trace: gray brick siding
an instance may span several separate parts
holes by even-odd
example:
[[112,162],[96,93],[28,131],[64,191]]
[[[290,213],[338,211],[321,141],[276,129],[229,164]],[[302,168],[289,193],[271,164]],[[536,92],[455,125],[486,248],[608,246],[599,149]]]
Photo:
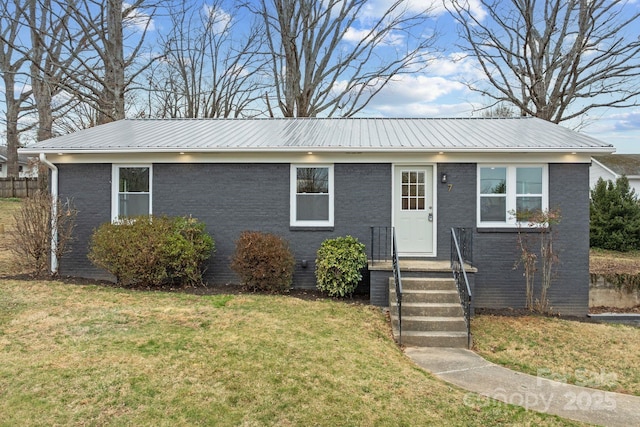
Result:
[[[557,227],[557,237],[555,248],[559,252],[560,264],[550,290],[549,297],[553,310],[562,314],[584,316],[588,311],[589,261],[589,195],[588,164],[549,164],[549,199],[550,209],[561,209],[562,221]],[[475,308],[525,307],[525,288],[522,266],[514,270],[514,265],[519,256],[515,230],[499,230],[502,232],[477,232],[474,236],[474,261],[478,267],[476,278]],[[539,271],[536,280],[538,287],[540,276]]]
[[[243,230],[256,230],[278,234],[288,240],[296,260],[294,282],[296,287],[315,288],[314,262],[316,252],[323,239],[350,234],[369,246],[371,225],[391,225],[391,164],[335,164],[334,169],[335,197],[335,227],[331,230],[292,230],[289,225],[290,187],[290,164],[153,164],[153,214],[158,215],[191,215],[203,221],[216,242],[216,252],[208,267],[205,279],[211,283],[238,283],[238,278],[228,266],[238,237]],[[105,278],[105,274],[92,267],[86,258],[88,237],[98,225],[110,219],[111,187],[111,164],[103,165],[71,165],[60,167],[60,181],[61,195],[73,197],[80,209],[76,233],[81,244],[76,245],[64,264],[63,274],[94,278]],[[307,260],[307,268],[301,266],[301,260]]]
[[74,236],[74,240],[71,244],[71,252],[65,255],[60,262],[60,274],[65,275],[109,280],[113,279],[109,274],[94,267],[89,261],[87,257],[90,238],[94,229],[104,222],[110,221],[111,215],[111,164],[61,164],[57,165],[59,172],[59,193],[62,200],[69,198],[73,203],[78,211]]
[[[315,287],[314,264],[316,251],[323,239],[350,234],[370,247],[370,226],[391,226],[392,164],[335,164],[335,227],[330,230],[296,230],[289,227],[290,164],[153,164],[153,213],[159,215],[191,215],[203,221],[215,239],[217,251],[208,268],[206,280],[211,283],[237,283],[238,279],[228,265],[237,239],[242,230],[257,230],[276,233],[289,241],[296,259],[294,282],[297,287],[310,288]],[[476,225],[476,165],[471,163],[438,164],[437,259],[446,260],[450,255],[450,227],[470,227],[474,229],[474,263],[479,270],[475,276],[474,307],[522,307],[524,303],[524,281],[521,270],[514,270],[513,266],[519,255],[515,230],[477,230]],[[589,193],[589,164],[550,164],[549,169],[550,207],[561,209],[563,218],[558,228],[558,247],[561,263],[549,295],[554,309],[564,314],[585,315],[588,305]],[[92,231],[103,222],[109,221],[111,206],[111,164],[88,164],[84,165],[59,165],[60,196],[72,198],[79,211],[75,242],[70,253],[61,262],[61,274],[104,279],[110,276],[92,267],[87,258],[88,242]],[[386,299],[387,279],[372,276],[372,302],[378,304]],[[444,184],[439,182],[440,172],[447,172],[448,182]],[[307,260],[308,266],[302,269],[301,260]]]
[[[464,227],[475,229],[476,219],[476,187],[477,171],[476,164],[465,163],[463,164],[438,164],[437,191],[437,218],[438,222],[437,231],[438,240],[437,245],[437,259],[446,260],[450,259],[451,227]],[[447,173],[447,183],[440,183],[440,173]]]

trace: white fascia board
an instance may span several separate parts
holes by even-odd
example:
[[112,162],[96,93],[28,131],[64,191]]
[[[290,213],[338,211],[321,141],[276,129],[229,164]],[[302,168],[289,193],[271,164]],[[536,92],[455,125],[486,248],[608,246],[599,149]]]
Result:
[[53,148],[40,149],[36,148],[21,148],[20,153],[25,155],[54,154],[91,154],[110,155],[125,154],[129,155],[137,153],[174,154],[184,153],[201,154],[226,154],[230,153],[239,154],[291,154],[312,152],[323,153],[370,153],[383,154],[410,153],[437,154],[441,152],[447,153],[480,154],[488,153],[495,154],[505,153],[546,154],[554,153],[609,154],[616,150],[612,147],[564,147],[560,148],[508,147],[497,148],[469,147],[336,147],[301,147],[277,147],[266,148],[254,147],[240,148],[236,147],[230,148],[140,148],[103,149]]
[[425,163],[544,163],[591,163],[591,155],[578,153],[574,154],[564,153],[467,153],[412,153],[408,152],[394,153],[369,153],[361,152],[355,153],[319,152],[315,151],[311,153],[292,152],[288,153],[191,153],[179,154],[173,153],[77,154],[49,155],[51,163],[60,164],[116,163],[122,164],[145,163],[183,163],[187,164],[206,163],[306,163],[310,164],[325,163]]

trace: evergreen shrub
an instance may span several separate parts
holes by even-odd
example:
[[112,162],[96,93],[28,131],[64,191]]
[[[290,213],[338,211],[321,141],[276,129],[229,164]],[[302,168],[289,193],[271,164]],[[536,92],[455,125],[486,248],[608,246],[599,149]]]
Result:
[[601,177],[591,192],[590,213],[590,243],[591,247],[624,252],[635,250],[640,250],[640,203],[634,190],[630,188],[628,178],[624,176],[617,179],[615,183],[611,181],[604,181]]
[[330,296],[338,296],[342,297],[353,294],[358,284],[362,278],[362,270],[367,264],[367,258],[365,250],[365,245],[360,242],[354,237],[347,235],[348,236],[328,239],[323,242],[317,252],[316,265],[316,270],[317,288],[321,291],[326,293]]

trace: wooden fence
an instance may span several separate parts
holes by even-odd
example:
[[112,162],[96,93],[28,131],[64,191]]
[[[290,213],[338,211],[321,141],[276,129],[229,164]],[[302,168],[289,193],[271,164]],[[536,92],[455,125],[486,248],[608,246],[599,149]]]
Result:
[[39,189],[38,178],[0,178],[0,198],[25,198],[34,194]]

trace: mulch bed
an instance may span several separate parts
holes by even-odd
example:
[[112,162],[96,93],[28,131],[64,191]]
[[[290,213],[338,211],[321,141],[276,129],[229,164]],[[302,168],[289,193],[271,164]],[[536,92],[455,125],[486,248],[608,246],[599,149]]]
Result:
[[[253,291],[247,289],[240,285],[232,284],[205,284],[201,286],[178,287],[169,285],[151,288],[138,286],[121,286],[109,281],[103,280],[90,279],[68,276],[60,276],[52,279],[68,284],[79,285],[94,285],[133,290],[144,292],[172,292],[196,295],[219,295],[223,294],[232,295],[274,295],[267,292]],[[284,295],[304,300],[313,301],[330,299],[331,300],[355,304],[369,304],[369,294],[363,293],[357,293],[349,297],[341,298],[328,296],[315,289],[296,289],[291,290]],[[27,281],[38,280],[31,275],[25,274],[18,275],[8,275],[0,276],[0,279],[15,280],[23,280]],[[39,279],[52,280],[48,277]]]

